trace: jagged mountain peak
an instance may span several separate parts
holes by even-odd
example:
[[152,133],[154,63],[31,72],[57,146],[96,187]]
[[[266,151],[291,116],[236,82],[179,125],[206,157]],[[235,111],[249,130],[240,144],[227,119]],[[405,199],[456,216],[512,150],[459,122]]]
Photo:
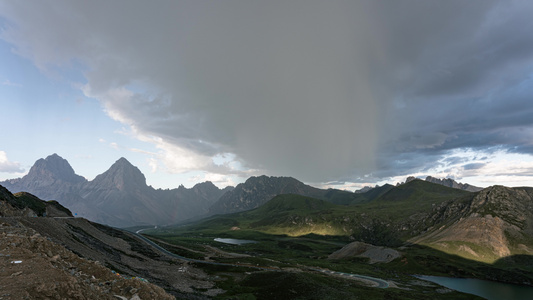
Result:
[[125,158],[122,157],[114,163],[107,171],[99,175],[93,180],[92,184],[98,186],[108,188],[116,188],[120,190],[123,190],[127,188],[133,188],[146,187],[146,179],[144,175],[138,168],[133,165]]
[[127,158],[121,157],[114,163],[117,164],[122,164],[134,166],[126,159]]
[[217,187],[210,181],[204,181],[206,182],[202,182],[195,185],[195,187]]
[[116,167],[116,168],[120,167],[129,168],[137,168],[131,164],[126,158],[122,157],[121,156],[111,167],[111,168]]
[[32,180],[37,179],[41,180],[45,179],[54,181],[59,180],[66,182],[75,183],[79,183],[85,181],[83,177],[76,174],[71,166],[66,160],[55,153],[43,159],[38,159],[35,163],[31,168],[29,172],[25,177]]
[[192,187],[192,190],[202,191],[206,191],[221,190],[216,186],[210,181],[206,181],[197,184]]

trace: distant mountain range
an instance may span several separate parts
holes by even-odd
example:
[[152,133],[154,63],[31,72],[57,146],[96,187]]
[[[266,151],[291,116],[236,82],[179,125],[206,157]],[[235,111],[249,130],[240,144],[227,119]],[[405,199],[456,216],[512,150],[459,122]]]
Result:
[[152,188],[146,184],[146,179],[139,169],[132,165],[124,158],[118,159],[107,171],[90,181],[76,174],[68,162],[56,154],[52,154],[45,159],[40,159],[33,165],[28,174],[21,178],[8,180],[0,183],[13,193],[24,191],[29,192],[42,199],[58,201],[79,216],[85,217],[93,221],[113,226],[122,227],[141,225],[156,225],[172,224],[207,213],[210,206],[223,194],[232,188],[220,189],[210,182],[199,183],[190,189],[181,186],[176,189],[165,190]]
[[[387,184],[380,187],[371,188],[355,193],[333,189],[319,189],[305,184],[291,177],[272,177],[266,176],[252,177],[235,187],[220,189],[210,182],[200,183],[189,189],[182,186],[175,189],[156,189],[147,185],[145,177],[140,170],[124,158],[120,158],[105,172],[97,176],[91,181],[77,175],[68,162],[57,154],[53,154],[44,159],[38,159],[25,177],[0,182],[5,187],[13,193],[25,191],[47,200],[56,200],[77,215],[99,223],[120,227],[128,227],[140,225],[167,225],[216,214],[224,214],[254,209],[266,203],[274,197],[281,194],[295,194],[325,200],[332,203],[345,205],[368,202],[378,197],[394,187]],[[459,189],[476,188],[465,184],[458,184],[450,179],[441,180],[433,178],[425,180]]]
[[[482,190],[483,188],[464,183],[459,183],[454,180],[450,178],[441,179],[430,176],[425,177],[425,181],[441,185],[452,188],[473,192],[477,192]],[[367,186],[355,191],[355,193],[365,193],[369,191],[381,187],[377,184],[375,187]],[[412,176],[407,177],[405,182],[396,184],[398,185],[402,184],[407,183],[414,180],[422,180]]]
[[459,183],[454,180],[449,178],[445,179],[440,179],[429,176],[427,176],[425,180],[429,182],[430,182],[453,188],[464,190],[472,192],[477,192],[482,190],[484,188],[474,186],[464,183]]

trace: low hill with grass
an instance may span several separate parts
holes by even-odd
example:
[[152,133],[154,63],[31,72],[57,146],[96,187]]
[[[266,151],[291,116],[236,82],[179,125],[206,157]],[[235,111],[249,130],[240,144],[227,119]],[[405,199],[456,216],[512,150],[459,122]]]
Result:
[[0,216],[23,216],[21,215],[41,217],[43,216],[56,217],[73,217],[72,212],[54,200],[46,201],[40,199],[32,194],[25,192],[21,192],[14,194],[12,194],[2,186],[0,186],[0,202],[2,205],[0,212]]

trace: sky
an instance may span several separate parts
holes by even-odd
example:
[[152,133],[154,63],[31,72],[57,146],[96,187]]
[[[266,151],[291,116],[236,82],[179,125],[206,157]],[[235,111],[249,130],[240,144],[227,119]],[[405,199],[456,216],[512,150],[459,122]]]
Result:
[[14,1],[0,0],[0,138],[0,180],[20,177],[27,173],[35,161],[55,153],[68,160],[76,172],[90,180],[107,169],[122,156],[143,171],[149,184],[156,188],[187,187],[208,180],[220,187],[237,184],[256,175],[291,176],[314,186],[355,190],[363,186],[404,181],[407,176],[449,178],[483,187],[496,184],[533,187],[533,1],[443,1],[419,0],[377,1],[232,1]]

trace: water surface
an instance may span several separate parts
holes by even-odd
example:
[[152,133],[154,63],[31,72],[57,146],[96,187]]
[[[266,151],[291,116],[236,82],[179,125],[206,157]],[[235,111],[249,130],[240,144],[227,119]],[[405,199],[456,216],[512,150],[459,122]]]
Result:
[[504,300],[521,299],[533,299],[533,287],[522,286],[518,285],[496,282],[484,280],[467,278],[457,278],[433,276],[418,275],[417,278],[433,282],[451,289],[466,293],[477,295],[490,300],[499,300],[506,299]]

